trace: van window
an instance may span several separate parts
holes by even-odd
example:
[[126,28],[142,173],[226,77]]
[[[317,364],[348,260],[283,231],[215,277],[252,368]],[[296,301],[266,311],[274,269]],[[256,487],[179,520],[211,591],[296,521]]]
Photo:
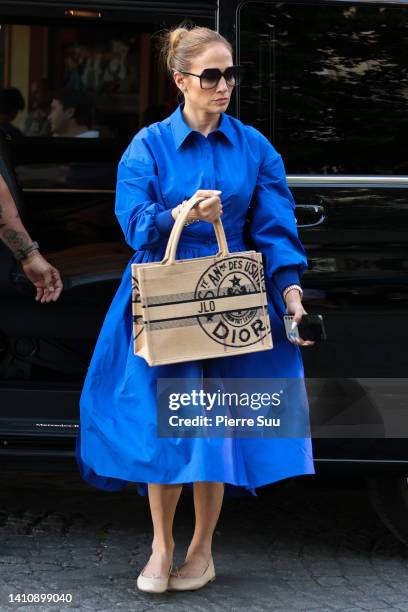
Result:
[[[171,106],[168,95],[169,83],[158,71],[157,61],[152,62],[151,54],[154,44],[154,24],[133,24],[127,28],[120,24],[91,25],[77,23],[76,25],[50,26],[8,24],[2,28],[1,47],[0,53],[4,62],[0,86],[0,107],[3,111],[0,123],[0,129],[7,130],[14,136],[39,137],[43,136],[64,137],[127,139],[130,135],[152,119],[163,116]],[[4,112],[7,108],[8,122]]]
[[240,119],[255,126],[266,135],[284,157],[287,171],[294,173],[408,174],[406,143],[408,120],[408,6],[378,6],[362,4],[321,5],[254,2],[246,2],[238,10],[239,60],[245,68],[245,77],[240,88],[239,107]]
[[78,21],[64,25],[6,24],[0,30],[0,59],[3,59],[0,75],[0,133],[9,140],[19,182],[23,188],[114,188],[118,159],[135,133],[144,126],[167,117],[177,104],[177,90],[159,63],[156,45],[159,24],[152,22],[91,24]]
[[102,274],[119,279],[132,251],[123,239],[123,234],[114,214],[114,202],[118,161],[134,135],[143,127],[168,116],[177,105],[177,90],[158,60],[157,38],[162,28],[174,25],[158,13],[144,20],[135,12],[135,18],[128,25],[122,21],[91,22],[87,21],[39,23],[39,19],[27,16],[25,23],[5,23],[0,29],[0,56],[3,60],[0,76],[0,126],[2,142],[7,146],[22,195],[30,234],[40,245],[43,254],[58,267],[66,280],[76,286],[82,277],[99,280]]

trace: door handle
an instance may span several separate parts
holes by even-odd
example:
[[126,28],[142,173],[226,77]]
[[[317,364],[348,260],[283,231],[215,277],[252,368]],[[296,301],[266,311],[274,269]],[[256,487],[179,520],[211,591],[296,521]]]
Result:
[[296,221],[297,227],[312,227],[317,226],[321,224],[325,221],[326,217],[325,209],[322,205],[312,204],[297,204],[295,210],[295,215],[299,212],[299,216],[303,222],[298,224],[298,220],[296,216]]

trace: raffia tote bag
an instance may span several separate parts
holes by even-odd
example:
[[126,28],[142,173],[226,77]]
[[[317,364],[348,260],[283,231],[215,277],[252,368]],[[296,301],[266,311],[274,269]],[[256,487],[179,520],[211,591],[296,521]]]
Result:
[[217,219],[213,224],[219,248],[217,254],[199,258],[175,260],[176,250],[188,213],[198,202],[193,201],[187,205],[177,219],[170,234],[164,258],[160,262],[132,263],[132,305],[134,354],[143,358],[151,366],[203,359],[230,356],[272,349],[273,345],[267,302],[262,255],[254,250],[230,253],[221,219]]

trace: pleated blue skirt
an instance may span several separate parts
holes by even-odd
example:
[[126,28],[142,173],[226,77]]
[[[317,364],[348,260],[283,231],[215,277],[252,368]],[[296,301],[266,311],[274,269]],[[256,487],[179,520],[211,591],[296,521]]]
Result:
[[[247,354],[156,366],[150,366],[140,357],[133,354],[131,286],[131,264],[159,261],[163,258],[165,246],[156,249],[136,251],[126,266],[119,286],[107,312],[98,337],[80,396],[80,423],[76,443],[76,458],[81,477],[91,485],[107,491],[121,491],[130,483],[135,483],[138,493],[143,496],[147,495],[147,483],[184,484],[191,488],[195,481],[217,481],[225,483],[225,497],[232,497],[251,493],[256,496],[256,488],[290,477],[315,473],[311,436],[301,437],[181,437],[157,437],[157,378],[290,378],[305,379],[300,348],[287,340],[283,320],[285,309],[282,299],[273,283],[266,279],[269,311],[274,349]],[[178,245],[176,259],[186,259],[217,254],[218,248],[217,240],[199,241],[191,235],[183,234]],[[226,236],[230,252],[251,250],[240,234]],[[290,408],[295,419],[297,412],[296,397]],[[304,397],[299,398],[304,412]]]

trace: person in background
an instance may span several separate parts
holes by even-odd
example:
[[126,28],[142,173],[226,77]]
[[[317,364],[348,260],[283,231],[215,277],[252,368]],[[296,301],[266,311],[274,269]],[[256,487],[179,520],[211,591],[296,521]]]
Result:
[[47,79],[40,79],[33,82],[31,86],[30,105],[30,110],[23,124],[22,130],[25,136],[36,137],[44,137],[51,136],[51,130],[48,118],[50,107],[51,97]]
[[100,134],[98,130],[94,130],[90,129],[91,125],[92,111],[92,102],[87,95],[82,92],[72,89],[65,88],[55,92],[51,104],[51,109],[48,118],[49,119],[53,136],[64,137],[99,138]]
[[0,92],[0,129],[7,138],[16,139],[24,136],[20,129],[11,124],[14,121],[20,111],[22,111],[25,107],[25,101],[19,89],[12,87],[10,88],[3,88]]
[[19,262],[24,273],[37,289],[35,300],[44,303],[57,300],[62,291],[63,285],[59,271],[53,266],[40,254],[38,243],[32,241],[21,220],[16,205],[4,178],[0,175],[0,238]]

